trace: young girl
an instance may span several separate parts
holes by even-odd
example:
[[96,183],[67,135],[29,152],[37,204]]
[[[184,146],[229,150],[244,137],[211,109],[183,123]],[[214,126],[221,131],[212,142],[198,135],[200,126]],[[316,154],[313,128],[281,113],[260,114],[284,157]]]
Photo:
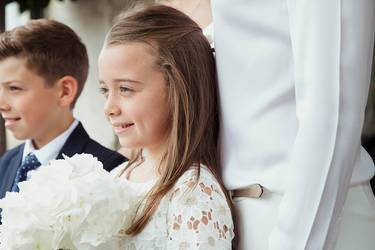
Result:
[[133,223],[122,242],[125,249],[231,249],[231,243],[234,236],[230,202],[219,176],[219,158],[217,149],[219,124],[217,93],[217,83],[214,58],[209,44],[198,25],[180,11],[164,6],[153,6],[120,17],[108,34],[102,51],[99,58],[99,72],[101,89],[106,98],[105,113],[119,138],[121,145],[126,148],[139,149],[139,153],[127,163],[116,169],[118,178],[122,178],[128,185],[135,187],[143,199]]

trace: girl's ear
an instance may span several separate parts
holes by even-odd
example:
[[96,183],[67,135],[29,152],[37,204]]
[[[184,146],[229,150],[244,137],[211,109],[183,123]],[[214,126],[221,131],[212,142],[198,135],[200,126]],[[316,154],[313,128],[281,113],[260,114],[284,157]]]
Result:
[[64,107],[67,106],[71,107],[74,101],[75,101],[78,89],[78,83],[76,79],[74,77],[70,76],[64,76],[58,80],[56,84],[59,89],[59,100],[60,106]]

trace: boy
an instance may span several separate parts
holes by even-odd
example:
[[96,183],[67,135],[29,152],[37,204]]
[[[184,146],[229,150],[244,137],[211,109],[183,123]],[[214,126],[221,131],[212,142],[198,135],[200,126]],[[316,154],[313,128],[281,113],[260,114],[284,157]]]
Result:
[[4,198],[6,191],[18,191],[18,183],[27,179],[27,172],[56,158],[61,159],[63,155],[71,156],[77,153],[88,153],[97,157],[108,171],[117,166],[126,160],[123,156],[102,146],[89,138],[81,123],[74,119],[72,110],[87,78],[88,70],[88,58],[85,46],[77,35],[70,28],[63,24],[52,20],[35,20],[29,22],[25,25],[0,34],[0,112],[5,121],[5,126],[18,139],[27,141],[25,143],[5,153],[0,159],[0,198]]

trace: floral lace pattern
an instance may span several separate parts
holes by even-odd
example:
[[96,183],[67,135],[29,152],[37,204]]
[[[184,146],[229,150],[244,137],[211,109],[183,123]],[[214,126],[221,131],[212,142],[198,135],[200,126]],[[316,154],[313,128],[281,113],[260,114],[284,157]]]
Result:
[[178,181],[175,186],[162,200],[158,208],[142,232],[133,237],[128,236],[123,239],[121,244],[128,250],[144,250],[148,249],[161,250],[167,249],[186,250],[190,249],[225,250],[231,249],[231,242],[234,236],[232,216],[225,197],[213,175],[203,166],[197,183],[196,170],[193,168],[186,172]]

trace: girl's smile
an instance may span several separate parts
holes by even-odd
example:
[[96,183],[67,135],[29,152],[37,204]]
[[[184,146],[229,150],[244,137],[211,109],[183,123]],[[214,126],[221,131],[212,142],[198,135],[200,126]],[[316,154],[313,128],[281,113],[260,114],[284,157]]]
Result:
[[125,132],[134,127],[134,123],[126,123],[122,124],[117,124],[119,125],[114,124],[112,125],[116,134],[118,135]]

